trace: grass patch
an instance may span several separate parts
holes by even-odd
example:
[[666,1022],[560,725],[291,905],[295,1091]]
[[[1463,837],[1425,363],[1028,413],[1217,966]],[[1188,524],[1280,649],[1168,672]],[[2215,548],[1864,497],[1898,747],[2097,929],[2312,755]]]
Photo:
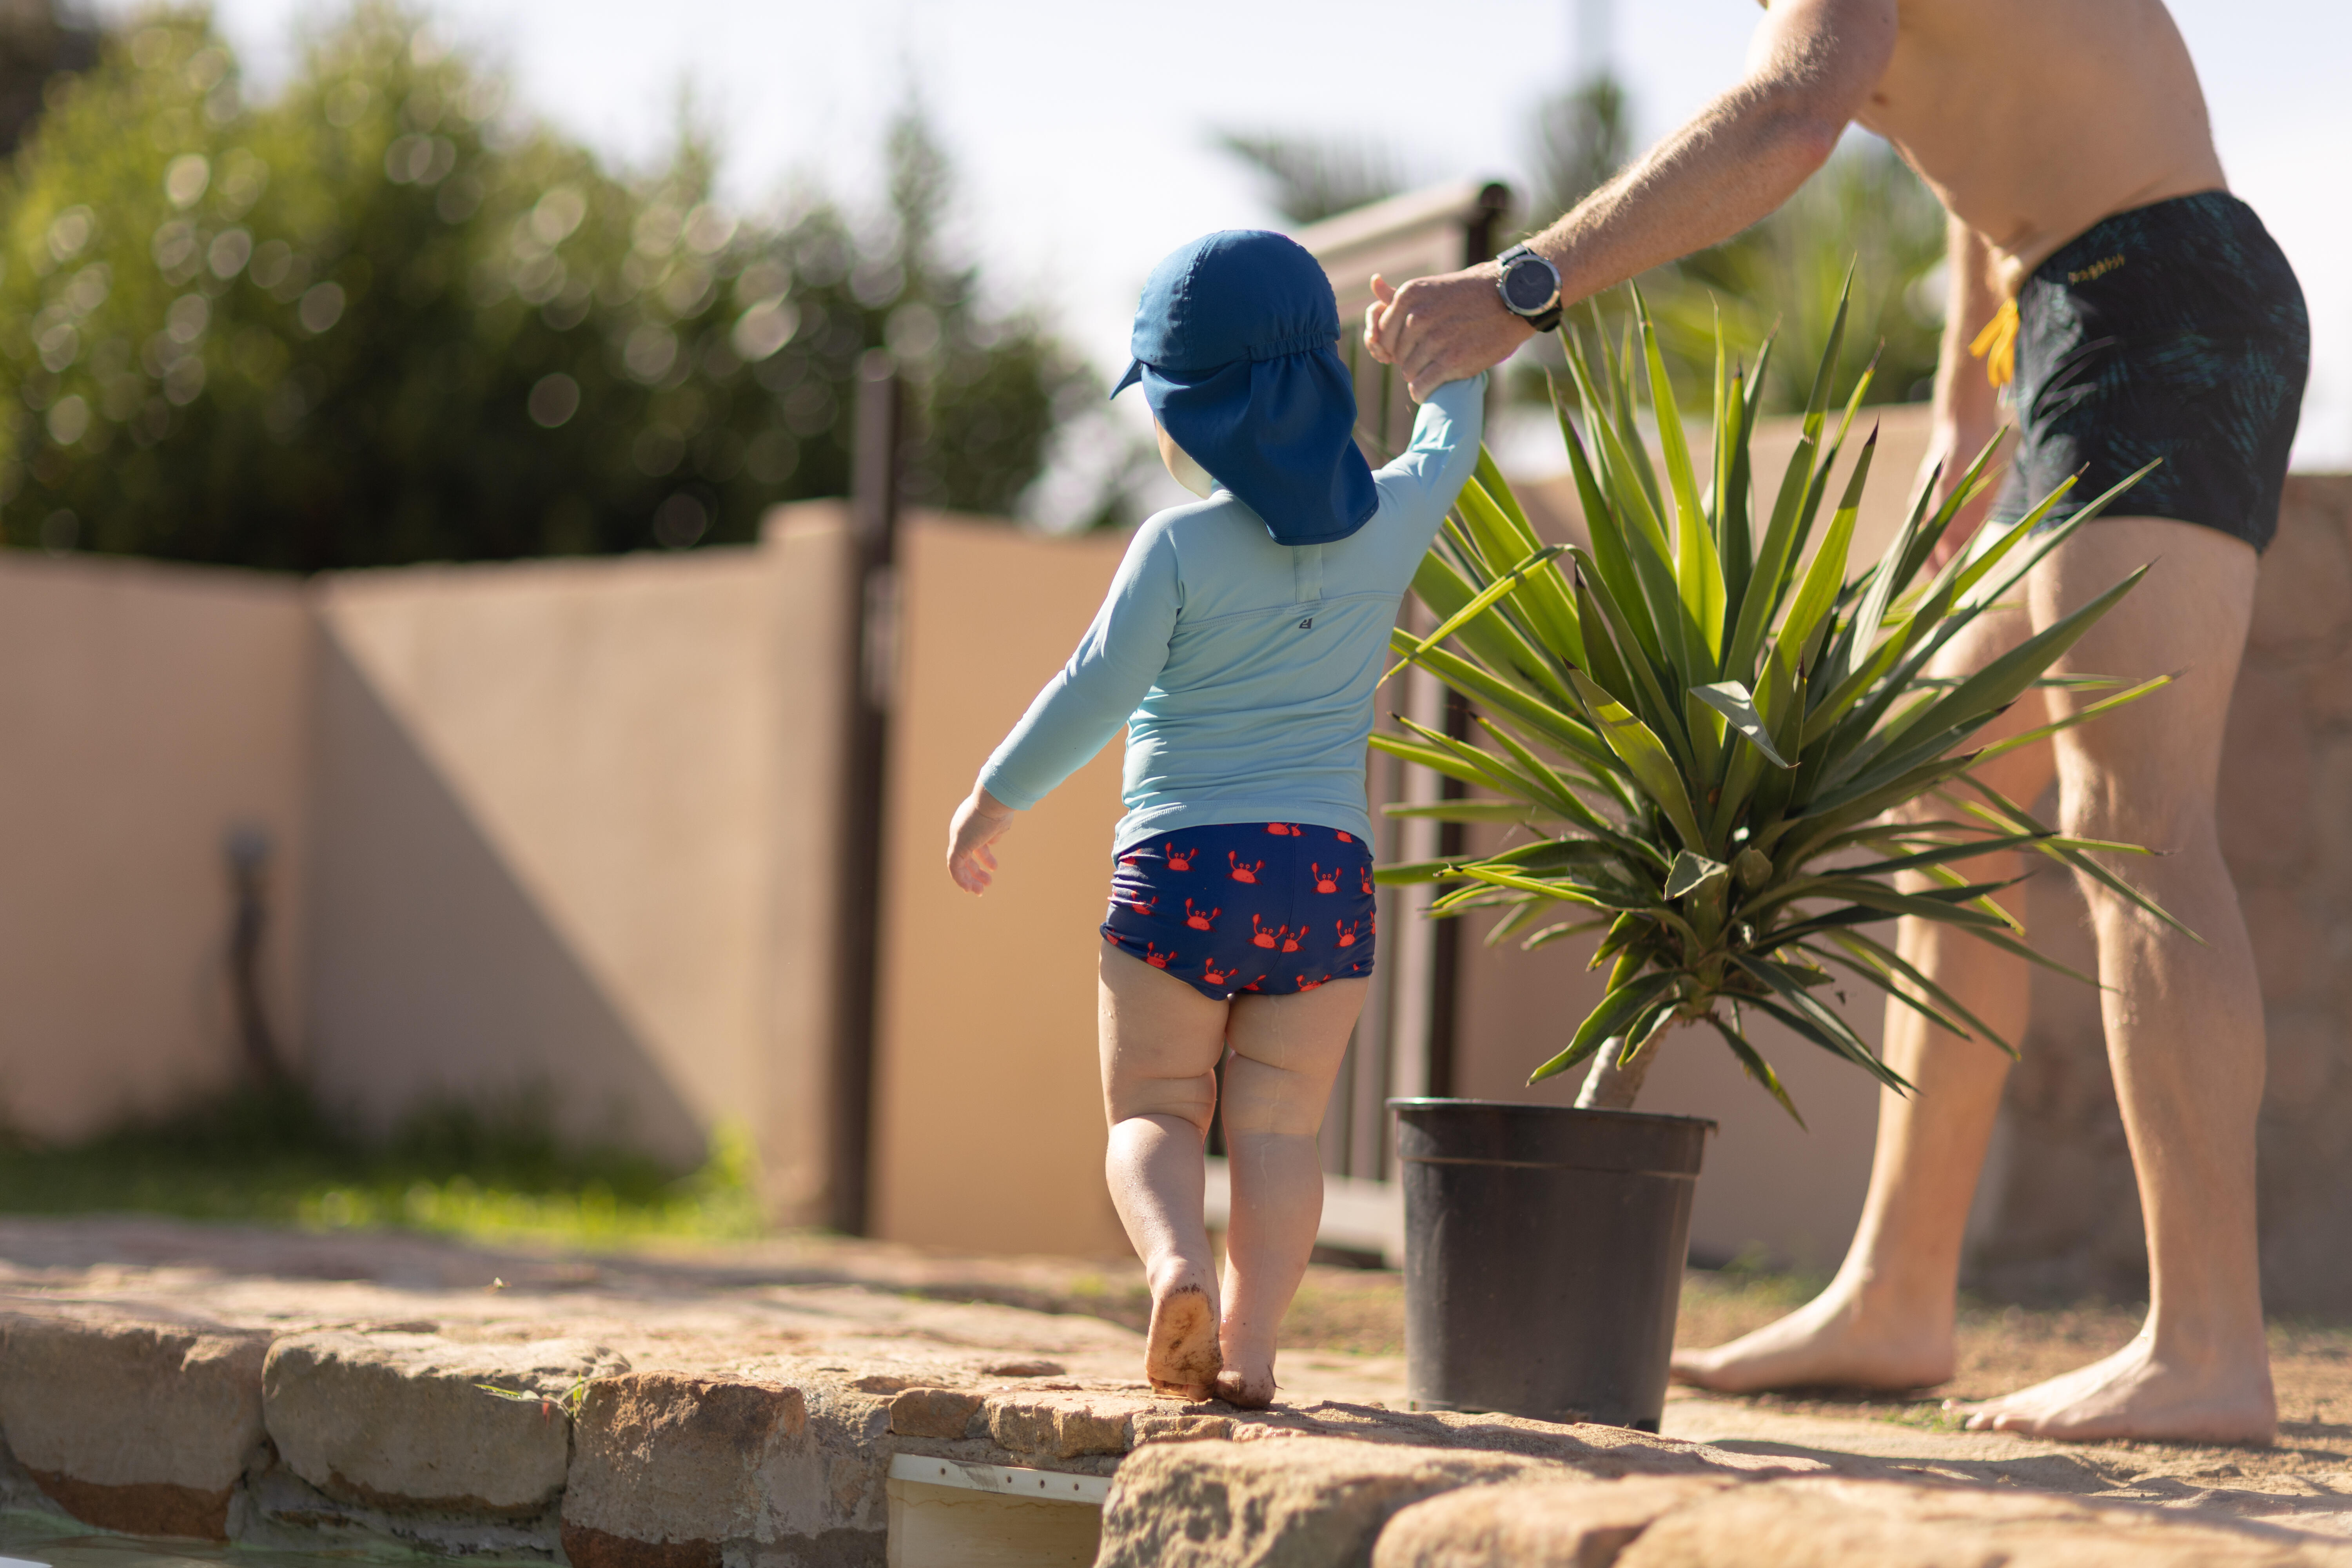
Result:
[[322,1109],[303,1089],[289,1087],[242,1090],[166,1120],[128,1125],[79,1145],[51,1148],[16,1139],[0,1145],[0,1213],[58,1215],[135,1211],[204,1220],[299,1225],[312,1229],[399,1228],[457,1237],[594,1247],[653,1237],[740,1238],[762,1233],[751,1145],[740,1131],[721,1130],[703,1167],[683,1175],[642,1154],[615,1145],[571,1143],[557,1134],[543,1097],[522,1095],[488,1107],[447,1103],[420,1108],[385,1136],[369,1138]]

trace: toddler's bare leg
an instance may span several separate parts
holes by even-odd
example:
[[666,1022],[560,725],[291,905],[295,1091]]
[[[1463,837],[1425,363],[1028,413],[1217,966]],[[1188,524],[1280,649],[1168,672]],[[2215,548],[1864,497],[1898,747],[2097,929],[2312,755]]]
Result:
[[1145,1264],[1153,1303],[1146,1362],[1146,1374],[1156,1391],[1194,1400],[1208,1399],[1220,1367],[1214,1268],[1204,1221],[1203,1143],[1215,1100],[1214,1067],[1223,1051],[1230,1006],[1105,943],[1101,954],[1098,1016],[1102,1075],[1109,1134],[1105,1169],[1110,1194],[1131,1242]]
[[1316,1138],[1369,981],[1335,981],[1297,995],[1237,995],[1232,1005],[1231,1043],[1235,1053],[1225,1072],[1224,1129],[1231,1167],[1232,1209],[1228,1233],[1219,1394],[1235,1405],[1259,1408],[1272,1401],[1278,1327],[1302,1278],[1319,1225],[1324,1185]]

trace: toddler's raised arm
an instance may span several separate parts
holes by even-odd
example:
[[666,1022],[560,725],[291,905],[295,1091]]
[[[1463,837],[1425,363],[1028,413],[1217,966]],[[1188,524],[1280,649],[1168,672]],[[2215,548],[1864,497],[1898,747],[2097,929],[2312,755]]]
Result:
[[1402,531],[1420,540],[1411,547],[1417,560],[1476,465],[1482,434],[1486,374],[1483,374],[1443,385],[1419,408],[1411,442],[1394,459],[1373,473],[1385,500],[1405,524]]

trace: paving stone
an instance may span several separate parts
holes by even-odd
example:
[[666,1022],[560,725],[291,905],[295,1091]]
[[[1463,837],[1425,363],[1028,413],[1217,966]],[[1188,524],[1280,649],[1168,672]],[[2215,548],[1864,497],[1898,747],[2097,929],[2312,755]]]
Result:
[[262,1385],[268,1335],[202,1324],[147,1322],[91,1317],[11,1315],[5,1321],[5,1352],[0,1352],[0,1428],[15,1456],[47,1496],[77,1519],[103,1528],[134,1533],[226,1539],[232,1495],[246,1470],[266,1462]]
[[2156,1510],[2090,1503],[2024,1490],[1800,1477],[1732,1489],[1666,1511],[1614,1557],[1616,1568],[2337,1568],[2352,1562],[2352,1548],[2280,1531],[2182,1523]]
[[898,1393],[890,1401],[890,1430],[896,1436],[955,1440],[962,1438],[972,1417],[981,1411],[985,1402],[980,1394],[943,1388],[909,1388]]
[[1336,1568],[1364,1563],[1389,1516],[1429,1495],[1463,1487],[1507,1481],[1561,1468],[1518,1456],[1307,1436],[1241,1442],[1201,1441],[1147,1445],[1122,1463],[1105,1505],[1099,1568]]
[[627,1361],[603,1347],[572,1338],[515,1344],[457,1343],[427,1334],[318,1332],[286,1336],[271,1346],[263,1380],[265,1421],[287,1467],[330,1499],[392,1510],[424,1510],[511,1520],[543,1514],[563,1489],[571,1446],[567,1396],[586,1380],[626,1370]]
[[1138,1417],[1181,1408],[1166,1401],[1118,1394],[1028,1391],[992,1396],[986,1401],[989,1433],[1000,1447],[1028,1460],[1073,1459],[1093,1455],[1115,1455],[1126,1452],[1133,1443],[1132,1422]]
[[564,1544],[575,1568],[649,1568],[674,1562],[715,1562],[719,1542],[757,1536],[765,1510],[764,1471],[808,1427],[806,1403],[802,1389],[771,1384],[714,1380],[659,1372],[632,1373],[591,1384],[574,1425],[574,1451],[562,1507]]
[[1467,1487],[1418,1501],[1399,1511],[1381,1532],[1370,1558],[1371,1568],[1606,1568],[1631,1542],[1664,1514],[1738,1483],[1728,1475],[1690,1474],[1612,1480],[1533,1481],[1502,1486]]
[[648,1371],[592,1383],[574,1426],[574,1454],[562,1505],[562,1549],[574,1568],[721,1568],[721,1564],[879,1564],[884,1561],[891,1398],[835,1383],[699,1377]]

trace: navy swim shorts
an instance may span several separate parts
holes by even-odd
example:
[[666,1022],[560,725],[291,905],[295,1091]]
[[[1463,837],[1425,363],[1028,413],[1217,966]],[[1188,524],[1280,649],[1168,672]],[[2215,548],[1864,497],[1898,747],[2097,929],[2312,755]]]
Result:
[[2073,473],[2082,478],[2050,518],[2060,521],[2151,460],[2163,462],[2102,515],[2172,519],[2211,527],[2264,549],[2274,531],[2307,369],[2310,336],[2303,295],[2285,257],[2247,205],[2225,193],[2206,191],[2106,217],[2053,254],[2024,282],[2018,294],[2013,397],[2020,430],[2007,478],[1990,516],[1996,524],[2015,522]]
[[1114,946],[1186,982],[1213,1000],[1228,1000],[1237,993],[1298,994],[1332,980],[1366,976],[1373,970],[1375,926],[1371,857],[1361,838],[1325,826],[1277,822],[1211,826],[1156,837],[1119,853],[1114,869],[1109,912],[1100,932]]

